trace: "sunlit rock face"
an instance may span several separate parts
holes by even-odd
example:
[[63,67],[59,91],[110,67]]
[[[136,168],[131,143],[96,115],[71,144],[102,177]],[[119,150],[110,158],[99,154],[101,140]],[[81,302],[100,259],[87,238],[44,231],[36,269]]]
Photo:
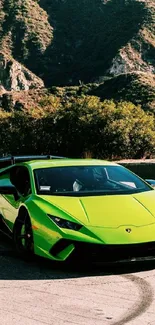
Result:
[[10,58],[6,55],[2,53],[0,53],[0,92],[3,93],[6,91],[13,91],[28,90],[34,88],[40,88],[44,87],[44,85],[43,81],[18,62],[17,61]]

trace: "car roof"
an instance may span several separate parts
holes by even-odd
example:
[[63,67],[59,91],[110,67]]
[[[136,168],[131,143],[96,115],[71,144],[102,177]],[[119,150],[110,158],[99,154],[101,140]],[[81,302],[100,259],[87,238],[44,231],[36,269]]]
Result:
[[22,163],[23,166],[23,164],[29,166],[30,166],[31,169],[36,169],[54,167],[58,167],[77,166],[91,166],[110,165],[117,166],[118,164],[103,160],[93,159],[55,159],[51,160],[35,160]]

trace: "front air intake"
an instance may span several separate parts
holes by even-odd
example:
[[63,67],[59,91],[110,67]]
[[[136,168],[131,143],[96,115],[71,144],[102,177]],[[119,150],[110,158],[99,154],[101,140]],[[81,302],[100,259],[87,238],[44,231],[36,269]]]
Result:
[[52,256],[57,257],[58,254],[60,253],[66,248],[72,244],[73,243],[69,240],[63,239],[61,239],[51,248],[50,253]]

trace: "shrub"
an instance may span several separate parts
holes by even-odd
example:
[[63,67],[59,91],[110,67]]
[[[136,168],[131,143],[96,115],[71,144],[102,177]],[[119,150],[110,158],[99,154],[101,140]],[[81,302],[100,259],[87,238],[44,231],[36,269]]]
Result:
[[41,154],[50,153],[74,157],[89,156],[112,159],[121,158],[136,158],[149,157],[153,156],[155,148],[155,120],[153,115],[144,112],[140,107],[128,102],[121,102],[107,101],[101,102],[99,98],[94,96],[83,96],[82,98],[78,97],[76,98],[72,97],[66,102],[55,101],[52,96],[49,101],[46,97],[47,106],[42,109],[42,114],[35,113],[35,108],[29,113],[23,112],[2,113],[1,111],[2,116],[0,120],[0,153]]

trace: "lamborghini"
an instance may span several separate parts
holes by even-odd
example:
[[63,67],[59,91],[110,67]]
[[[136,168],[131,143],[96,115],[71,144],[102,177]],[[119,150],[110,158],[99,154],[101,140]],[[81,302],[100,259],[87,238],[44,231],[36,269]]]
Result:
[[103,262],[109,261],[132,260],[139,258],[151,258],[155,256],[155,191],[151,185],[121,165],[102,160],[88,159],[70,159],[53,156],[20,156],[16,157],[4,157],[0,159],[0,230],[12,238],[17,251],[23,258],[30,257],[35,254],[56,261],[66,261],[71,259],[88,260]]

